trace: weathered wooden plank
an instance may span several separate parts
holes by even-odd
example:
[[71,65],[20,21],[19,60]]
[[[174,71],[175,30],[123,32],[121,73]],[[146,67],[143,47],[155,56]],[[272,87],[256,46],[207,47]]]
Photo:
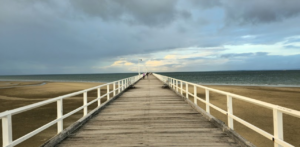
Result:
[[162,83],[152,76],[150,76],[148,80],[142,80],[136,84],[134,89],[130,89],[100,112],[96,117],[92,119],[84,126],[76,132],[70,135],[69,138],[57,146],[63,147],[104,146],[110,147],[143,146],[196,146],[200,147],[204,146],[217,147],[221,147],[238,146],[235,142],[219,129],[208,121],[200,114],[196,111],[182,99],[169,89],[161,89]]

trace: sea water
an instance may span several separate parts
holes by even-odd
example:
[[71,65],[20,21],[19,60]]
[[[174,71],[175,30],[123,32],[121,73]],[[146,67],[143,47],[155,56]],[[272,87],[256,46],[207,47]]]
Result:
[[4,76],[0,76],[0,81],[47,81],[66,82],[110,82],[137,75],[137,73],[112,73],[108,74],[63,74],[43,75],[24,75]]
[[[200,72],[170,72],[158,73],[160,74],[187,81],[194,83],[205,85],[227,85],[262,86],[269,86],[292,87],[300,87],[300,70],[293,70],[281,71],[222,71]],[[114,73],[110,74],[68,74],[46,75],[29,75],[7,76],[0,76],[0,81],[50,81],[73,82],[110,82],[137,75],[137,73]]]
[[283,87],[281,86],[290,87],[300,87],[300,70],[291,70],[287,71],[223,71],[201,72],[180,72],[160,73],[160,74],[187,81],[203,85],[230,85],[253,86],[276,86]]

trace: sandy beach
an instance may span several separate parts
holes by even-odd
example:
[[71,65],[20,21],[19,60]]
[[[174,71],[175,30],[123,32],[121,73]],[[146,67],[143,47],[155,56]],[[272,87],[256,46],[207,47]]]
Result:
[[[232,93],[244,96],[258,100],[278,105],[296,110],[300,110],[300,88],[286,87],[271,87],[249,86],[216,86],[206,85],[208,87]],[[272,110],[239,100],[233,98],[233,113],[237,116],[246,121],[262,129],[271,134],[273,134],[273,114]],[[300,134],[298,130],[300,130],[300,119],[295,117],[290,116],[283,114],[284,134],[284,140],[296,146],[300,146],[300,142],[299,138]],[[274,146],[272,141],[267,139],[264,137],[241,124],[235,121],[234,122],[234,127],[235,131],[254,144],[259,147],[270,147]],[[227,109],[226,102],[226,96],[222,95],[212,92],[210,92],[210,99],[211,103],[225,110]],[[221,120],[227,124],[227,116],[226,116],[211,108],[211,114]],[[198,97],[205,99],[204,89],[197,89],[198,93]],[[205,110],[205,106],[202,102],[198,101],[198,105]],[[189,91],[192,92],[193,91],[193,87],[189,87]],[[192,98],[189,99],[193,100]]]
[[[31,104],[52,98],[63,95],[78,91],[96,86],[103,83],[78,83],[72,82],[68,83],[54,82],[22,82],[12,81],[10,82],[0,82],[0,112],[13,109]],[[15,115],[14,114],[12,118],[13,128],[13,137],[14,139],[18,138],[51,121],[52,120],[56,119],[56,103],[52,103],[38,108]],[[48,129],[26,141],[17,146],[28,146],[32,147],[41,145],[42,144],[56,134],[56,124]],[[64,100],[63,103],[64,110],[64,114],[69,112],[81,106],[83,103],[82,95],[78,95]],[[65,128],[77,120],[82,117],[83,113],[81,111],[64,120],[64,128]],[[88,92],[88,101],[95,99],[97,95],[96,91]],[[88,107],[90,111],[98,105],[96,103]],[[106,93],[106,87],[101,90],[102,95]],[[0,144],[2,144],[2,139],[1,139]],[[0,133],[2,130],[0,127]],[[2,132],[0,136],[2,138]],[[46,83],[43,85],[39,84]]]
[[[17,82],[0,82],[0,112],[24,106],[51,98],[74,92],[102,84],[100,83],[76,83],[46,82]],[[270,103],[298,110],[300,110],[300,88],[269,87],[247,86],[207,86],[209,87],[237,94]],[[19,114],[13,116],[13,138],[16,139],[56,118],[56,103],[54,103]],[[233,101],[233,110],[235,115],[259,127],[272,134],[273,134],[272,111],[268,109],[235,99]],[[300,146],[300,141],[296,139],[300,134],[296,131],[300,129],[300,119],[284,115],[284,139],[296,146]],[[234,129],[245,138],[259,147],[269,147],[273,146],[273,142],[269,140],[251,130],[236,122],[234,122]],[[56,125],[55,125],[48,129],[19,145],[20,146],[30,146],[32,147],[40,145],[56,134]],[[83,104],[82,95],[78,95],[64,100],[64,113],[70,112]],[[210,95],[210,99],[213,104],[225,110],[226,110],[226,97],[212,92]],[[64,120],[64,127],[66,127],[83,116],[81,111],[75,114]],[[211,108],[211,113],[219,119],[226,123],[227,119],[226,116]],[[88,93],[89,101],[95,99],[97,94],[95,90]],[[198,88],[198,96],[205,99],[204,90]],[[205,106],[202,102],[198,101],[198,105],[203,108],[205,108]],[[91,110],[96,107],[96,103],[88,108]],[[106,94],[106,90],[104,87],[101,92],[102,94]],[[189,86],[189,90],[192,92],[193,88]],[[5,87],[12,87],[10,88],[3,88]],[[39,84],[46,83],[43,85]]]

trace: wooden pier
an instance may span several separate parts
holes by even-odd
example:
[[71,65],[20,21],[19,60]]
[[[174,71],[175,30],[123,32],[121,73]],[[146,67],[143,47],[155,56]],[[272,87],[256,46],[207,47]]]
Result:
[[168,88],[162,88],[163,83],[153,76],[149,76],[149,79],[140,80],[133,88],[129,89],[116,99],[109,104],[103,109],[97,115],[59,144],[56,146],[63,147],[80,147],[95,146],[108,147],[139,146],[196,146],[201,147],[205,146],[216,147],[233,147],[240,146],[237,142],[219,128],[209,121],[202,115],[193,108],[182,98],[173,91]]

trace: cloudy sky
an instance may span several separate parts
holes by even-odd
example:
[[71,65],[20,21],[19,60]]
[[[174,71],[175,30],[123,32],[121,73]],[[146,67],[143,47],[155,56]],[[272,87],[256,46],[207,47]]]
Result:
[[245,1],[237,0],[100,0],[1,0],[0,11],[0,75],[45,74],[90,73],[136,72],[139,57],[143,59],[142,70],[155,71],[203,71],[226,70],[241,70],[300,69],[300,0],[249,0]]

